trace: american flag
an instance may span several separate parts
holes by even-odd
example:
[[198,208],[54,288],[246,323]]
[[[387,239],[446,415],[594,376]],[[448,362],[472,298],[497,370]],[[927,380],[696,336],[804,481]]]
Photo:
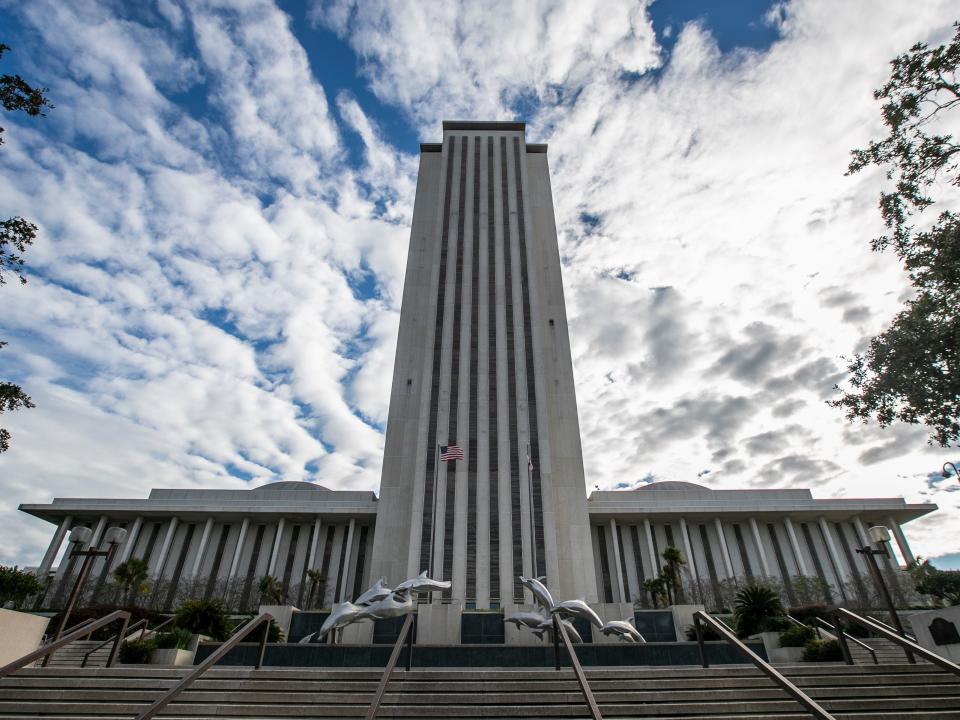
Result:
[[446,446],[440,446],[440,461],[445,462],[460,460],[464,460],[464,453],[461,447],[457,445],[450,445]]

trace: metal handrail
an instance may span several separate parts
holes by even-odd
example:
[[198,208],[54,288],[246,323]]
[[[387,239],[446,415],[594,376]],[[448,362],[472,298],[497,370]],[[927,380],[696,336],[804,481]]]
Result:
[[[875,621],[872,621],[845,608],[837,608],[834,614],[838,626],[841,618],[856,623],[901,646],[908,655],[916,654],[932,663],[937,665],[946,670],[960,676],[960,666],[889,629],[884,625]],[[846,658],[849,658],[849,651],[841,640],[841,645]]]
[[[893,632],[897,632],[897,634],[900,634],[895,628],[888,624],[872,616],[866,615],[865,618],[880,625]],[[917,641],[915,636],[905,631],[902,634],[902,636],[913,642]]]
[[242,640],[260,625],[264,625],[264,630],[260,641],[255,669],[259,669],[263,661],[270,624],[273,619],[272,615],[268,613],[263,613],[250,621],[245,623],[233,633],[231,637],[199,664],[194,669],[143,712],[137,716],[137,720],[148,720],[154,717],[212,666],[220,660]]
[[[98,620],[87,623],[83,623],[81,627],[61,636],[58,640],[42,646],[36,650],[15,660],[0,668],[0,677],[3,677],[39,659],[51,656],[55,651],[72,642],[114,622],[119,619],[123,618],[122,636],[130,618],[130,612],[121,610],[116,610]],[[107,668],[112,666],[118,652],[119,642],[115,642],[107,663]]]
[[559,636],[563,641],[575,673],[582,692],[590,710],[593,720],[603,720],[602,716],[586,677],[581,665],[571,643],[566,629],[555,613],[553,616],[553,624],[555,636]]
[[818,616],[814,616],[814,621],[819,624],[828,632],[832,633],[837,637],[843,635],[845,639],[851,640],[856,644],[866,650],[870,653],[875,664],[879,664],[878,658],[874,648],[857,638],[848,633],[841,628],[829,623]]
[[[111,635],[111,636],[85,654],[81,663],[80,667],[85,667],[90,655],[99,650],[116,639],[118,635]],[[121,642],[125,640],[126,636],[130,635],[142,625],[146,626],[147,622],[146,617],[133,625],[126,628]]]
[[744,644],[726,624],[702,611],[698,611],[693,615],[702,665],[705,669],[709,666],[704,649],[702,622],[713,628],[724,639],[743,655],[764,674],[795,699],[815,717],[821,720],[835,720],[835,718],[772,666],[757,655]]
[[171,616],[158,625],[150,629],[149,626],[145,626],[140,635],[140,640],[143,640],[146,633],[149,632],[154,634],[162,628],[171,623],[176,619],[176,616]]
[[[87,618],[64,631],[65,634],[71,633],[95,621],[97,618]],[[46,644],[50,641],[51,635],[45,633],[42,638],[41,645]]]
[[376,716],[380,706],[386,689],[396,665],[405,640],[408,640],[408,652],[406,668],[409,672],[411,667],[413,650],[413,635],[411,631],[414,621],[415,615],[411,612],[406,617],[380,681],[366,716],[366,720],[373,720]]
[[80,622],[68,629],[64,631],[64,634],[75,632],[75,631],[85,627],[90,624],[96,620],[96,618],[89,618]]
[[[142,619],[133,625],[127,628],[121,642],[125,642],[129,636],[133,634],[134,631],[143,626],[141,630],[139,640],[143,640],[147,631],[155,633],[161,628],[176,620],[174,615],[153,628],[149,628],[149,623],[147,618]],[[85,654],[80,667],[86,667],[89,657],[94,653],[115,639],[115,636],[110,636],[109,638]]]

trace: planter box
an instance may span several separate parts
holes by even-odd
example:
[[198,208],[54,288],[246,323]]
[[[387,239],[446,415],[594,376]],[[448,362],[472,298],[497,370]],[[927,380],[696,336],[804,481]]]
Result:
[[781,647],[779,641],[780,632],[765,632],[758,635],[763,642],[767,657],[769,662],[773,664],[794,664],[803,662],[802,657],[804,647]]
[[173,648],[168,649],[156,649],[152,651],[150,659],[150,664],[154,665],[175,666],[192,665],[194,661],[195,651]]

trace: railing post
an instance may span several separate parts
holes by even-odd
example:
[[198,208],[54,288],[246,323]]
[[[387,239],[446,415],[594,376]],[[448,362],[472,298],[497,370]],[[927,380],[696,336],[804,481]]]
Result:
[[272,620],[269,620],[263,623],[264,627],[262,635],[259,642],[257,660],[255,665],[255,669],[260,669],[263,663],[266,647],[266,645]]
[[107,662],[106,667],[111,668],[116,660],[119,652],[120,645],[124,640],[129,622],[129,615],[123,619],[122,626],[114,642],[109,656]]
[[553,632],[552,630],[554,648],[555,664],[555,670],[559,671],[561,669],[560,650],[559,622],[557,615],[552,615],[553,625]]
[[703,668],[708,668],[709,666],[706,656],[703,635],[703,631],[700,618],[696,613],[694,616],[695,629],[700,656],[701,662]]
[[410,672],[412,665],[414,639],[414,635],[417,624],[417,615],[412,612],[412,621],[411,626],[408,632],[407,641],[407,651],[408,649],[406,664],[406,670]]
[[837,641],[840,646],[844,660],[847,665],[854,665],[852,658],[846,639],[841,619],[838,613],[834,612],[832,615],[836,632]]

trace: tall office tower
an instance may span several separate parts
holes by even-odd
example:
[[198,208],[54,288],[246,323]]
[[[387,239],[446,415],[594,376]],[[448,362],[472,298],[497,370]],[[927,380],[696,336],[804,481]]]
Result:
[[[449,595],[479,609],[525,602],[518,575],[546,576],[548,585],[559,597],[596,599],[594,563],[586,505],[583,464],[558,247],[545,145],[527,145],[522,122],[443,122],[443,144],[422,144],[389,415],[371,577],[384,576],[393,583],[428,569],[431,577],[453,581]],[[444,455],[442,448],[456,445],[464,459],[454,461],[455,450]]]

